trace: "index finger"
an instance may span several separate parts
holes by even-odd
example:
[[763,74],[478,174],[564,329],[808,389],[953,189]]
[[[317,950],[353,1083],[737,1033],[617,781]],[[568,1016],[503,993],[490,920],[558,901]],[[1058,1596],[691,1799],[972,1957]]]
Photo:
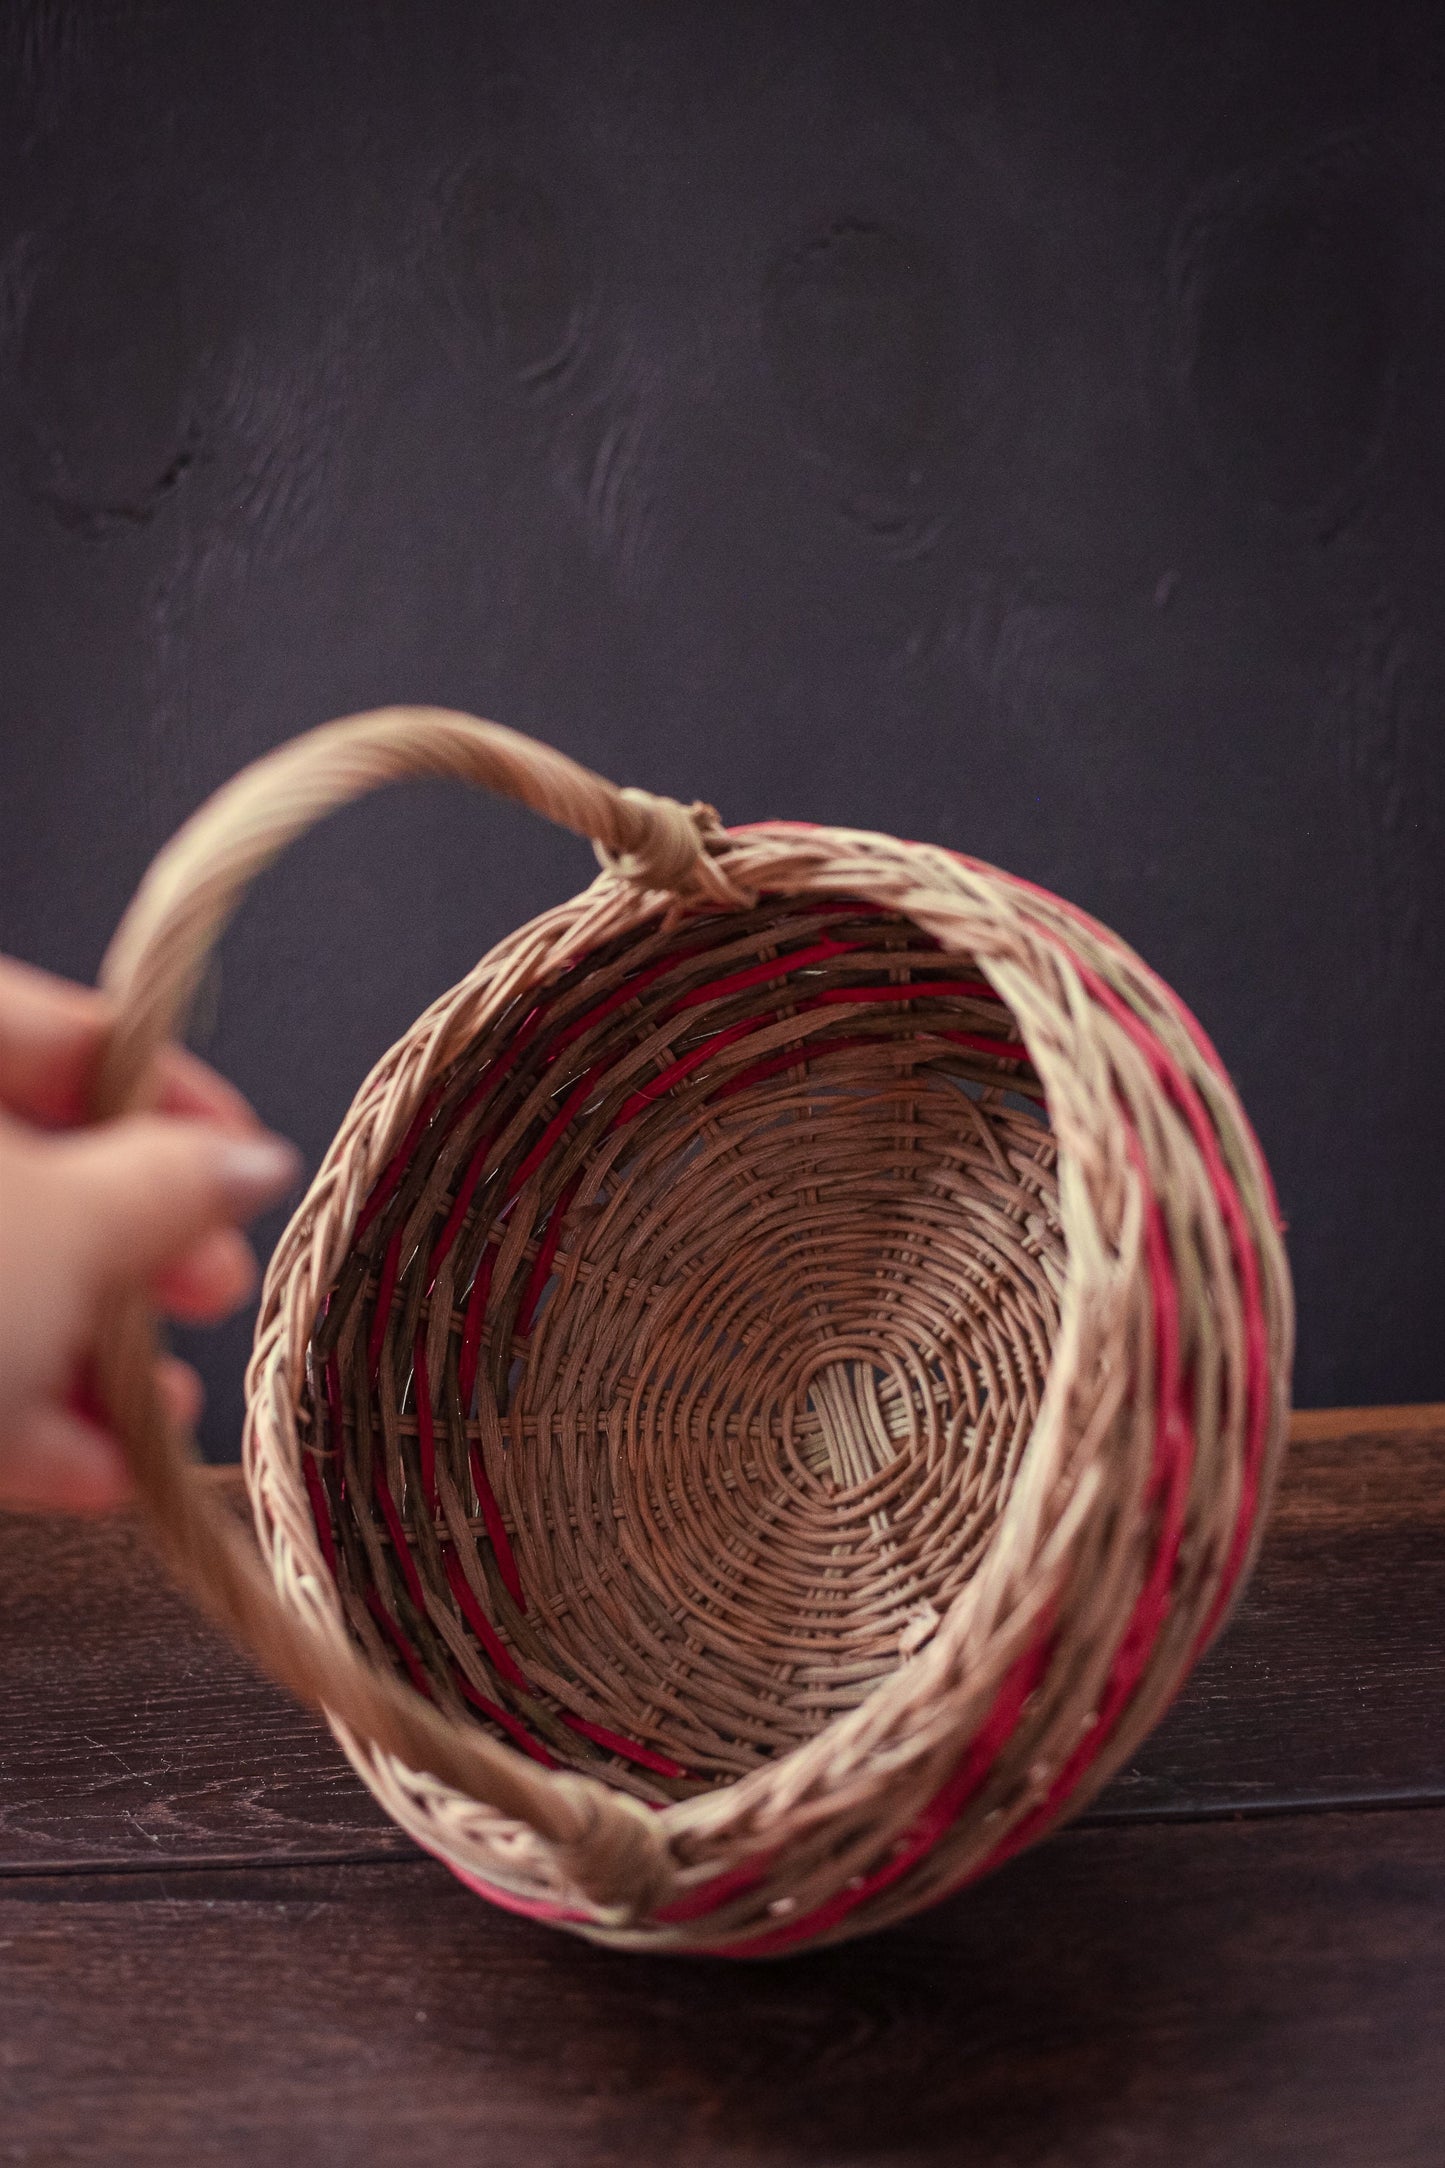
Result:
[[[86,1122],[96,1072],[115,1013],[110,997],[11,958],[0,956],[0,1107],[46,1127],[72,1127]],[[255,1130],[261,1125],[243,1095],[187,1049],[175,1045],[167,1048],[156,1063],[152,1103],[157,1111],[205,1119],[230,1130]]]

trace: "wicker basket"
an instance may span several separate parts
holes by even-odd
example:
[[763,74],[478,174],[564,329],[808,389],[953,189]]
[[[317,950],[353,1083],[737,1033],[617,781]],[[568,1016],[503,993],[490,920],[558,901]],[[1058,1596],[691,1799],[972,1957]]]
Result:
[[388,779],[425,772],[488,784],[595,840],[604,871],[585,893],[513,934],[425,1014],[369,1076],[270,1266],[248,1383],[247,1474],[265,1565],[225,1519],[154,1400],[152,1321],[131,1305],[110,1319],[104,1385],[167,1555],[187,1584],[267,1668],[324,1712],[361,1777],[414,1838],[495,1902],[620,1947],[762,1955],[843,1939],[899,1919],[996,1866],[1089,1800],[1155,1723],[1242,1584],[1285,1434],[1292,1294],[1266,1167],[1219,1061],[1180,1003],[1115,936],[1049,894],[944,849],[783,822],[724,832],[711,811],[616,788],[517,734],[437,710],[392,710],[327,726],[261,761],[213,798],[156,861],[112,947],[105,977],[122,1002],[102,1110],[134,1102],[154,1047],[180,1020],[209,949],[251,875],[318,816]]

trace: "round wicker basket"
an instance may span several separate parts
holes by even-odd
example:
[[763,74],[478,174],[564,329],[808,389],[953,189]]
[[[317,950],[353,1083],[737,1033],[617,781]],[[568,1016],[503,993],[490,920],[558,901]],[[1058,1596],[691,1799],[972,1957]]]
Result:
[[326,726],[256,764],[211,800],[156,861],[113,944],[104,977],[121,1004],[99,1111],[131,1104],[247,880],[322,813],[390,778],[428,772],[489,784],[595,840],[604,871],[585,893],[516,932],[428,1011],[369,1076],[270,1265],[248,1382],[247,1477],[265,1565],[220,1512],[154,1397],[152,1320],[121,1302],[108,1322],[103,1385],[167,1556],[197,1595],[273,1674],[324,1711],[363,1780],[414,1838],[496,1903],[621,1947],[765,1956],[895,1922],[995,1866],[1078,1810],[1137,1747],[1220,1622],[1246,1571],[1285,1435],[1292,1293],[1266,1166],[1217,1056],[1178,1000],[1114,935],[1048,893],[942,848],[781,822],[725,832],[711,811],[621,790],[515,733],[438,710],[395,709]]

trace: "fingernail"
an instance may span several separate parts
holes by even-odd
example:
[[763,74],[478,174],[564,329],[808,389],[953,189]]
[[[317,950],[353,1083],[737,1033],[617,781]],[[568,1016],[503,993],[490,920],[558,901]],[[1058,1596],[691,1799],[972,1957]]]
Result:
[[299,1180],[302,1170],[301,1156],[295,1147],[282,1138],[268,1136],[259,1138],[227,1138],[219,1152],[220,1178],[230,1212],[239,1220],[247,1219],[284,1196]]

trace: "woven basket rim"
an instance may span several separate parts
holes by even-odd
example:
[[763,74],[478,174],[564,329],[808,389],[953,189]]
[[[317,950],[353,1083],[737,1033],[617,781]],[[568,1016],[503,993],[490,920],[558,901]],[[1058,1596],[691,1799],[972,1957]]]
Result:
[[[882,1717],[904,1702],[927,1704],[980,1614],[1012,1592],[1014,1615],[976,1668],[971,1702],[986,1704],[1055,1592],[1060,1561],[1097,1488],[1085,1475],[1067,1512],[1050,1522],[1044,1509],[1064,1471],[1064,1407],[1073,1384],[1079,1345],[1079,1269],[1070,1235],[1070,1186],[1063,1176],[1069,1145],[1058,1138],[1066,1259],[1060,1325],[1039,1413],[984,1557],[923,1651],[874,1683],[858,1706],[828,1719],[813,1736],[755,1770],[656,1811],[657,1826],[672,1840],[745,1824],[754,1806],[784,1790],[800,1792],[851,1755],[866,1762]],[[580,896],[541,914],[495,947],[433,1003],[369,1071],[277,1249],[265,1285],[256,1336],[256,1367],[274,1359],[272,1334],[294,1268],[289,1254],[344,1161],[357,1115],[403,1050],[426,1045],[430,1054],[350,1175],[347,1210],[335,1221],[328,1254],[343,1255],[365,1201],[399,1142],[424,1091],[476,1027],[471,997],[486,988],[494,961],[525,939],[592,907],[612,933],[622,904],[630,931],[677,911],[672,898],[629,888],[605,871]],[[895,874],[902,869],[917,881],[906,916],[930,933],[929,915],[957,910],[958,892],[949,872],[1016,896],[1042,892],[981,861],[872,831],[817,829],[801,823],[763,821],[725,832],[748,850],[744,877],[753,889],[797,899],[844,895],[885,911],[899,910],[896,888],[854,877],[844,885],[826,869],[839,850],[860,850]],[[274,1435],[255,1411],[278,1403],[251,1384],[246,1451],[247,1475],[258,1527],[284,1601],[301,1575],[321,1591],[335,1628],[346,1634],[340,1601],[313,1533],[299,1473],[301,1442],[295,1419],[303,1387],[311,1320],[293,1305],[278,1359],[288,1381],[289,1422]],[[1049,1102],[1057,1056],[1031,1017],[1018,967],[971,946],[966,952],[1013,1010]],[[909,1757],[921,1760],[958,1735],[960,1711],[952,1698],[945,1719],[922,1724]],[[562,967],[555,960],[536,975],[508,983],[509,1000],[541,986]],[[797,850],[802,840],[825,846],[821,865],[797,876]],[[277,1483],[286,1484],[298,1514],[279,1527],[273,1510]],[[372,1751],[338,1725],[337,1734],[351,1759],[371,1765]],[[1079,913],[1080,925],[1124,954],[1123,944]],[[791,876],[784,889],[773,889],[769,874]],[[470,1031],[458,1033],[457,1012],[470,1015]],[[570,948],[574,960],[598,940]],[[419,1784],[420,1772],[408,1771],[401,1781]],[[1014,1555],[1023,1543],[1024,1571]]]

